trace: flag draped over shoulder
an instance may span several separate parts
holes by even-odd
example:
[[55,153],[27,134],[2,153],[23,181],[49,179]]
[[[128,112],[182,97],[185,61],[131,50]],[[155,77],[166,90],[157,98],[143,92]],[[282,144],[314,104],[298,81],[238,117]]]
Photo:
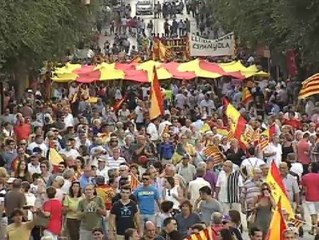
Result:
[[253,101],[253,97],[248,87],[244,87],[242,91],[242,103],[246,105]]
[[316,94],[319,94],[319,73],[318,73],[311,76],[302,83],[302,87],[299,93],[299,99],[303,99]]
[[287,225],[284,217],[282,213],[281,199],[279,199],[276,209],[273,214],[270,225],[268,234],[267,235],[266,239],[269,240],[284,240],[284,232],[287,228]]
[[264,150],[269,144],[272,138],[276,133],[276,131],[275,124],[272,124],[269,128],[262,132],[259,137],[259,146],[261,150]]
[[191,235],[184,239],[187,240],[211,240],[218,239],[214,237],[213,231],[211,227],[209,227],[197,233],[195,233]]
[[294,212],[292,208],[291,204],[288,198],[286,189],[284,185],[278,168],[274,161],[272,161],[271,165],[271,169],[270,167],[266,180],[266,181],[269,185],[271,189],[272,195],[276,203],[281,199],[281,204],[283,208],[288,213],[290,218],[294,218]]
[[149,113],[150,117],[151,120],[156,118],[164,114],[164,99],[161,90],[159,82],[157,75],[156,69],[154,66],[154,77],[151,88],[151,104]]

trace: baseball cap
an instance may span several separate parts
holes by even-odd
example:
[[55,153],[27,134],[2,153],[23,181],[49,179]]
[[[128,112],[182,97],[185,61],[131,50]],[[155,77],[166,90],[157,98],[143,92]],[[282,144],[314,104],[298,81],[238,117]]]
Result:
[[227,215],[223,215],[222,222],[223,223],[231,222],[231,220],[230,216],[226,214]]

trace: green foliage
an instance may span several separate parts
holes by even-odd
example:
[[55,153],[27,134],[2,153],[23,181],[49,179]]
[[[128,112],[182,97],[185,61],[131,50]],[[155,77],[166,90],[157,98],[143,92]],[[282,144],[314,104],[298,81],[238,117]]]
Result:
[[96,10],[97,12],[100,0],[91,0],[91,6],[87,6],[83,5],[81,0],[0,0],[0,58],[4,63],[3,69],[9,72],[14,70],[16,66],[23,63],[28,69],[40,66],[43,60],[58,58],[65,54],[66,49],[72,49],[79,41],[88,37],[92,32],[92,27],[95,22]]
[[270,46],[271,50],[279,52],[284,51],[290,48],[301,48],[304,62],[313,63],[319,62],[319,1],[315,0],[207,0],[211,7],[206,9],[213,9],[213,15],[220,25],[226,31],[234,31],[239,38],[244,42],[248,42],[253,45],[259,42],[262,42]]

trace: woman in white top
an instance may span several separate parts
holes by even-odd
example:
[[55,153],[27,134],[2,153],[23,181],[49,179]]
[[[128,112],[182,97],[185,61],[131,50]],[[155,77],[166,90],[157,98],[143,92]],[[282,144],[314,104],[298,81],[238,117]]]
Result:
[[178,185],[175,185],[175,181],[173,177],[167,177],[164,179],[163,188],[164,186],[163,193],[163,200],[169,201],[173,202],[173,209],[175,210],[179,210],[180,203],[184,200],[182,190]]

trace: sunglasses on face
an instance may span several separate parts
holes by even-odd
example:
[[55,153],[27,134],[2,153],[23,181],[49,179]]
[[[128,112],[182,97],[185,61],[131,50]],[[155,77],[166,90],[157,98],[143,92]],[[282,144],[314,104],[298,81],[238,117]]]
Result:
[[268,190],[270,189],[266,188],[261,189],[264,191],[266,190],[270,191]]
[[146,181],[151,179],[148,178],[142,178],[143,182],[145,180]]

